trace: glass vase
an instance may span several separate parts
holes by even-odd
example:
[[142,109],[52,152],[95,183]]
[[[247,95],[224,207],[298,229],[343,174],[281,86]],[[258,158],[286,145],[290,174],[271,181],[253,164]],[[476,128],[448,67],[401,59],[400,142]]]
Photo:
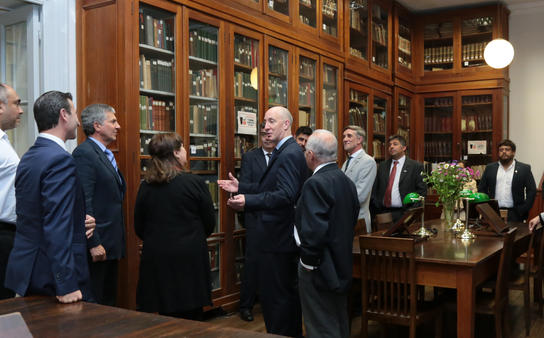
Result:
[[446,223],[446,227],[448,230],[451,229],[454,223],[455,219],[454,220],[455,210],[455,200],[451,200],[453,201],[446,201],[442,203],[444,219]]

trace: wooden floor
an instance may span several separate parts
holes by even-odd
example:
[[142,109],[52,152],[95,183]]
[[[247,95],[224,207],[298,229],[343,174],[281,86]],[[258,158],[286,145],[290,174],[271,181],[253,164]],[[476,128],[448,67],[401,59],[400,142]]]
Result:
[[[234,313],[209,319],[208,322],[218,325],[260,332],[266,332],[260,307],[257,305],[253,312],[255,319],[253,322],[246,322],[240,319],[238,313]],[[511,338],[521,338],[526,337],[525,334],[523,311],[523,302],[522,293],[512,291],[510,294],[510,310],[511,318],[506,319],[511,323],[512,331],[510,335]],[[491,337],[495,337],[493,317],[477,316],[475,321],[476,325],[475,337],[482,338]],[[537,310],[537,306],[533,304],[530,338],[539,338],[544,337],[544,318],[538,317]],[[443,337],[447,338],[456,337],[456,329],[455,314],[450,313],[445,316]],[[386,330],[386,337],[408,337],[408,331],[402,327],[388,327]],[[434,333],[433,327],[419,327],[417,333],[417,337],[432,337]],[[360,333],[361,321],[361,316],[354,318],[351,337],[358,337]],[[380,337],[379,324],[371,322],[369,324],[370,337]]]

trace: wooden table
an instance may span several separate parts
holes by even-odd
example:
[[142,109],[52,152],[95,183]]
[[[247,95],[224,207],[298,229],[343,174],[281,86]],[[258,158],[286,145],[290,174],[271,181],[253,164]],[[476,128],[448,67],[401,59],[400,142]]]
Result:
[[[20,312],[31,334],[35,337],[78,337],[101,336],[148,337],[171,336],[202,337],[240,337],[244,338],[263,337],[278,337],[278,336],[232,328],[224,327],[206,323],[180,319],[128,310],[124,309],[83,302],[71,304],[60,304],[52,297],[33,296],[33,297],[14,298],[0,301],[0,315],[15,312]],[[12,332],[25,332],[24,331],[10,331]]]
[[[416,278],[419,285],[453,288],[457,290],[457,336],[463,338],[474,337],[475,291],[477,286],[492,276],[497,272],[500,255],[502,248],[502,238],[492,236],[479,236],[475,239],[466,241],[454,237],[452,233],[444,230],[444,224],[439,220],[426,221],[426,226],[437,228],[439,234],[426,240],[416,244]],[[514,244],[513,255],[518,255],[526,251],[529,241],[530,234],[526,224],[519,223]],[[360,250],[357,238],[353,245],[354,262],[353,277],[360,278]]]

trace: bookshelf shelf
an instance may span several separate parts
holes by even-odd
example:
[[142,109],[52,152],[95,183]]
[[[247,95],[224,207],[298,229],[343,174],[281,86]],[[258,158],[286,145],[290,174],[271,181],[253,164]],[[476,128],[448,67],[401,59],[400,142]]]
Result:
[[198,101],[209,102],[217,102],[218,100],[218,98],[214,97],[209,97],[193,95],[189,95],[190,100]]
[[144,94],[153,95],[163,96],[170,97],[175,97],[175,93],[163,91],[154,90],[150,89],[146,89],[140,88],[140,93]]
[[252,66],[241,63],[239,63],[235,62],[234,65],[235,70],[243,70],[250,71],[254,68]]
[[493,130],[475,130],[473,131],[462,131],[463,134],[472,134],[489,133],[493,133]]
[[249,103],[257,103],[257,101],[258,100],[249,98],[241,97],[234,97],[234,100],[237,101]]
[[174,52],[169,50],[152,46],[146,44],[140,43],[139,45],[140,51],[146,51],[152,53],[156,53],[164,55],[168,55],[172,56],[175,55]]
[[190,63],[195,65],[210,66],[217,66],[217,62],[213,61],[198,57],[193,56],[189,56],[189,61]]
[[148,130],[140,129],[140,133],[143,134],[161,134],[174,132],[171,130],[166,131],[156,130]]
[[287,78],[287,75],[285,74],[277,73],[269,72],[269,76],[278,78],[285,79]]
[[190,133],[191,138],[192,137],[203,138],[216,138],[217,136],[218,135],[212,134],[204,134],[194,133]]

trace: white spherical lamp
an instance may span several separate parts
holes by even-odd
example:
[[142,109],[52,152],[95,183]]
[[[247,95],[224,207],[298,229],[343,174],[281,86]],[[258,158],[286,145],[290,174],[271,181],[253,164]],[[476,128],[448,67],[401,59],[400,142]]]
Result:
[[514,49],[512,45],[509,41],[502,39],[494,39],[486,45],[484,52],[484,58],[487,64],[491,67],[497,69],[505,68],[512,62],[514,55]]
[[252,87],[256,90],[258,90],[258,68],[256,67],[252,69],[250,76],[250,82]]

